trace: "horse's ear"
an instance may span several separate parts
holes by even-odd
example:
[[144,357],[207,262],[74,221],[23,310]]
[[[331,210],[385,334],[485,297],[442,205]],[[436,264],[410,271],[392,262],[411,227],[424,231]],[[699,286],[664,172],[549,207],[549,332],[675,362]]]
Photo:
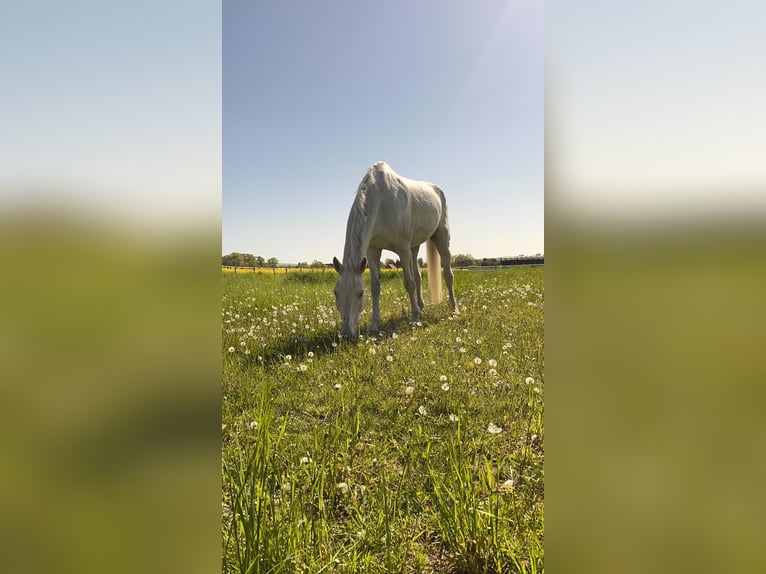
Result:
[[367,260],[366,256],[364,257],[363,257],[360,263],[359,270],[360,273],[363,273],[366,268],[367,264]]
[[339,274],[342,272],[343,268],[342,264],[340,263],[336,257],[334,257],[333,260],[333,264],[334,268]]

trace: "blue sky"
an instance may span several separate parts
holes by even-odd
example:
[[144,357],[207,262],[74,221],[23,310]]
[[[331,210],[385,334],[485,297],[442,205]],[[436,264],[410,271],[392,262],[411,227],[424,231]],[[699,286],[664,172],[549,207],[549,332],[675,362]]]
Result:
[[129,2],[78,0],[67,2],[40,0],[33,2],[4,2],[0,11],[0,67],[3,71],[0,99],[0,209],[15,205],[65,205],[71,210],[167,228],[201,221],[218,225],[221,207],[221,4],[207,0],[190,0],[183,3],[136,0]]
[[450,213],[453,253],[470,253],[477,257],[543,253],[544,249],[543,186],[543,5],[541,1],[485,1],[474,4],[458,0],[391,1],[276,2],[225,0],[223,4],[223,159],[222,252],[248,252],[286,262],[326,260],[342,256],[346,219],[359,182],[370,164],[382,159],[404,176],[431,181],[445,189]]

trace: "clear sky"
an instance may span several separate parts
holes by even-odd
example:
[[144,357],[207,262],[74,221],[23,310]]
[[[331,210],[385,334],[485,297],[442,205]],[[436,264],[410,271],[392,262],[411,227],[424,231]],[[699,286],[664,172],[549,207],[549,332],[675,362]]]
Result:
[[111,215],[119,220],[132,220],[165,228],[200,220],[218,224],[221,206],[221,5],[211,0],[190,0],[183,3],[147,0],[124,2],[85,0],[37,0],[33,2],[4,2],[0,11],[0,68],[3,72],[0,101],[0,210],[21,204],[46,206],[65,205],[72,211]]
[[385,3],[355,0],[316,2],[225,0],[223,4],[223,161],[222,252],[247,252],[288,263],[318,259],[325,262],[342,255],[347,217],[356,189],[368,166],[382,159],[406,177],[434,182],[445,190],[452,230],[452,252],[484,257],[544,253],[543,104],[543,2],[539,0],[486,0],[474,3],[461,0],[397,0]]
[[766,4],[752,0],[669,2],[663,0],[621,1],[582,0],[578,2],[558,2],[546,12],[546,101],[549,183],[548,196],[552,210],[622,222],[649,217],[667,219],[766,213],[766,160],[766,89],[764,27]]

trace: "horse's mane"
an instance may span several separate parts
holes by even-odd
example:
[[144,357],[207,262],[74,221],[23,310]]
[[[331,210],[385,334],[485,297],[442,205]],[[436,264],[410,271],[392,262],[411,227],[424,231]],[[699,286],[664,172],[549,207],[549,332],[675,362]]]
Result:
[[371,228],[369,219],[376,209],[374,194],[368,194],[369,190],[374,189],[376,181],[374,172],[376,167],[380,167],[380,162],[370,167],[360,183],[348,219],[346,235],[346,243],[344,251],[343,265],[349,264],[356,265],[359,261],[350,261],[350,259],[361,259],[366,249],[366,243],[370,240],[364,236]]

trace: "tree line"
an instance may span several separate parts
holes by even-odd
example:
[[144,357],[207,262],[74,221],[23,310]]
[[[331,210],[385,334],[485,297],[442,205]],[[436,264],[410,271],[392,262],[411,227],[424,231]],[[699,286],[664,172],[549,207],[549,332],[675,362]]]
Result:
[[[236,267],[265,267],[276,268],[280,261],[275,257],[266,258],[247,253],[235,252],[222,256],[222,265]],[[452,256],[450,264],[454,267],[495,266],[505,265],[508,259],[503,258],[475,258],[469,254],[457,254]],[[315,259],[311,264],[305,262],[298,262],[296,266],[300,268],[324,268],[327,264]],[[516,261],[523,261],[527,260],[541,263],[544,257],[539,253],[533,256],[520,255],[512,259]],[[382,262],[382,267],[389,267],[401,268],[401,261],[388,258]],[[427,267],[422,257],[417,259],[420,268]]]
[[[236,267],[256,267],[263,268],[267,267],[274,268],[279,265],[279,260],[275,257],[271,257],[267,259],[261,256],[248,253],[233,252],[222,256],[222,265]],[[324,263],[315,259],[311,264],[304,262],[298,262],[297,267],[309,267],[320,268],[325,267]]]

